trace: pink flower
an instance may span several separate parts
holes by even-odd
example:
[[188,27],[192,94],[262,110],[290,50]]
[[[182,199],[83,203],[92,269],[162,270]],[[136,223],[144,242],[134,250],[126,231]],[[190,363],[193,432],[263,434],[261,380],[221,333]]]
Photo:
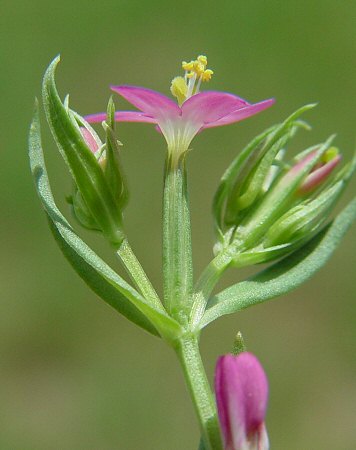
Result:
[[268,396],[268,382],[262,366],[254,355],[246,351],[237,356],[227,355],[220,357],[217,363],[215,375],[215,388],[218,411],[224,443],[225,450],[268,450],[269,446],[268,438],[264,422],[266,412]]
[[[127,122],[144,122],[156,124],[166,139],[169,151],[175,151],[180,154],[186,151],[195,135],[203,129],[230,124],[247,118],[269,107],[275,102],[272,98],[255,104],[251,104],[241,98],[229,93],[211,91],[199,92],[201,82],[208,81],[211,77],[212,71],[206,68],[207,61],[205,56],[199,56],[196,61],[188,63],[182,62],[185,70],[185,77],[177,77],[172,80],[171,93],[177,98],[178,103],[158,92],[141,87],[133,86],[112,86],[112,90],[120,95],[136,107],[140,111],[120,111],[115,114],[115,120]],[[87,116],[88,122],[100,122],[106,119],[106,113],[100,113]]]

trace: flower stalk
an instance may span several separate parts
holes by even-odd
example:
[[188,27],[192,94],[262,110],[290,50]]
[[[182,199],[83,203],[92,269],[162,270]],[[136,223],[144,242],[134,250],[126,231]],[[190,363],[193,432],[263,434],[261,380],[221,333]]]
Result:
[[117,254],[124,266],[128,273],[130,277],[141,293],[150,303],[158,309],[165,311],[163,306],[157,293],[151,283],[148,277],[134,253],[127,239],[125,237],[117,251]]
[[192,256],[190,216],[189,203],[187,189],[187,182],[185,160],[184,154],[176,162],[174,150],[172,155],[168,153],[166,161],[163,200],[163,269],[164,291],[165,306],[169,314],[184,325],[187,325],[191,308],[193,281]]

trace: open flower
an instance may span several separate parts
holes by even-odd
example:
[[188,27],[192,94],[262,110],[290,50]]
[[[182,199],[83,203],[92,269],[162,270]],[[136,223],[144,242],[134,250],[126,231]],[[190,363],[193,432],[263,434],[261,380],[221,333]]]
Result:
[[225,450],[269,450],[268,438],[264,422],[266,412],[268,396],[268,382],[262,366],[254,355],[244,351],[237,356],[231,355],[226,355],[219,358],[217,363],[215,375],[215,388],[219,418],[223,437]]
[[[141,87],[124,85],[120,86],[112,86],[112,90],[116,92],[141,111],[120,111],[115,113],[115,120],[127,122],[144,122],[156,124],[166,139],[168,146],[168,150],[179,155],[186,151],[195,135],[203,129],[230,124],[247,118],[265,109],[273,104],[273,99],[266,100],[255,104],[251,104],[239,97],[229,93],[210,91],[200,92],[200,86],[202,82],[209,81],[213,73],[212,70],[206,68],[207,60],[206,56],[200,55],[195,61],[183,62],[182,66],[185,71],[185,77],[176,77],[172,80],[171,93],[177,98],[178,104],[161,93]],[[87,116],[88,122],[99,122],[105,120],[106,114],[100,113]]]

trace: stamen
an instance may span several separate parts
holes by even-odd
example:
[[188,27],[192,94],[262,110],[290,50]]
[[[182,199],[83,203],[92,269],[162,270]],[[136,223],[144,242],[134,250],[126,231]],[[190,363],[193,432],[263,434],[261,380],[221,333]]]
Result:
[[204,55],[199,55],[196,60],[193,60],[189,62],[183,61],[182,63],[182,67],[185,72],[184,77],[176,77],[172,80],[171,89],[172,94],[177,98],[179,105],[192,96],[199,93],[201,83],[210,81],[213,74],[212,70],[207,68],[207,57]]
[[207,57],[203,55],[199,55],[197,59],[198,61],[206,67],[207,65]]
[[197,74],[194,72],[192,72],[192,75],[189,80],[188,86],[187,99],[191,97],[193,94],[194,87],[196,82]]
[[206,71],[205,69],[201,76],[203,82],[211,81],[210,80],[214,72],[210,69],[206,69]]
[[182,68],[187,71],[192,71],[194,67],[194,61],[191,61],[188,63],[184,61],[182,63]]

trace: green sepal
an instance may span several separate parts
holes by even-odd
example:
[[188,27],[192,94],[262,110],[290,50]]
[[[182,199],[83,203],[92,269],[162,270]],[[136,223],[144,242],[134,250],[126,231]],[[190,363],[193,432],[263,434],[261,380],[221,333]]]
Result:
[[49,66],[44,76],[43,83],[43,102],[47,120],[55,140],[89,211],[108,240],[117,247],[123,241],[122,220],[121,211],[106,181],[104,173],[96,158],[86,144],[80,132],[79,127],[74,124],[74,117],[68,107],[62,103],[57,91],[54,79],[55,70],[60,58],[58,56]]
[[233,313],[285,294],[301,285],[314,275],[319,269],[325,265],[337,248],[343,237],[356,218],[356,197],[333,221],[322,230],[310,241],[301,248],[278,262],[247,280],[236,284],[222,291],[212,298],[200,324],[201,329],[221,316]]
[[104,262],[92,249],[85,244],[75,232],[55,204],[49,182],[42,149],[38,109],[37,102],[29,137],[29,153],[31,169],[39,196],[48,218],[51,229],[58,244],[66,257],[74,269],[96,294],[131,321],[153,334],[159,334],[168,341],[173,341],[181,335],[181,326],[163,311],[159,311],[154,307]]
[[236,157],[224,173],[221,179],[213,200],[213,204],[212,207],[215,225],[215,228],[218,234],[222,234],[224,217],[225,203],[233,188],[234,182],[240,171],[244,163],[253,151],[261,145],[261,144],[274,127],[267,130],[258,136],[243,149]]
[[75,185],[73,189],[74,190],[73,195],[70,197],[69,202],[72,206],[73,210],[73,214],[76,220],[85,228],[92,230],[100,231],[101,229],[93,217],[88,209],[87,205],[86,205],[81,193]]
[[262,245],[266,248],[284,244],[296,242],[304,238],[312,235],[314,231],[319,228],[321,223],[325,221],[326,218],[340,196],[343,190],[343,182],[339,181],[335,185],[324,191],[314,200],[307,200],[292,208],[272,225],[268,231]]
[[107,111],[107,121],[103,122],[103,126],[106,134],[106,145],[104,169],[105,177],[112,194],[116,201],[119,208],[122,211],[128,202],[128,194],[127,183],[124,174],[120,157],[120,146],[122,145],[117,139],[115,133],[115,106],[112,98],[109,99]]
[[253,248],[258,244],[271,226],[289,207],[293,205],[295,192],[302,181],[312,169],[326,150],[328,149],[334,137],[332,135],[325,143],[321,145],[307,164],[296,174],[290,175],[290,172],[281,177],[274,185],[266,195],[258,206],[246,216],[242,222],[237,228],[235,232],[236,240],[238,240],[244,248]]
[[234,355],[239,355],[239,354],[247,351],[247,349],[245,341],[241,332],[239,331],[236,335],[234,341],[233,348],[231,353]]
[[252,249],[241,252],[236,251],[236,256],[232,259],[232,263],[234,267],[240,268],[249,266],[257,264],[266,263],[272,260],[280,258],[291,252],[303,244],[303,242],[293,244],[283,244],[270,247],[266,248],[261,244],[260,244]]
[[241,267],[268,262],[272,260],[278,259],[298,249],[315,236],[325,222],[328,216],[344,189],[344,183],[340,181],[327,190],[322,192],[314,201],[308,200],[292,208],[271,226],[262,242],[254,248],[237,254],[233,261],[234,267]]

